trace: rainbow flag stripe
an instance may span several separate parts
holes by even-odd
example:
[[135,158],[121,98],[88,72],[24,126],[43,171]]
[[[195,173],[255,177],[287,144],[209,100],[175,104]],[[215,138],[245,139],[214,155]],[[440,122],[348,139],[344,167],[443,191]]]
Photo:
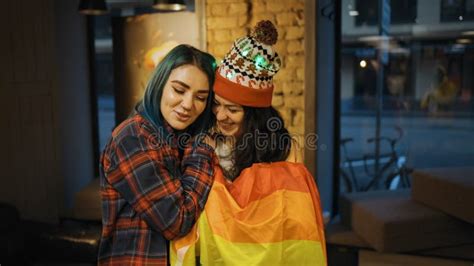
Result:
[[251,167],[244,170],[233,183],[227,182],[219,168],[216,169],[216,174],[214,183],[204,210],[192,231],[185,237],[171,243],[171,265],[195,265],[197,255],[201,265],[327,265],[323,222],[319,195],[313,177],[302,164],[285,162],[267,164],[255,164]]

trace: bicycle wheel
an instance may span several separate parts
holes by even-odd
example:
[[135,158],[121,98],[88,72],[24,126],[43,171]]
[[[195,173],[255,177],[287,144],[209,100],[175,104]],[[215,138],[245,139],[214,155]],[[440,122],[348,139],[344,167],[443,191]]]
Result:
[[401,179],[401,173],[398,171],[392,173],[388,176],[387,177],[385,181],[385,189],[390,190],[396,190],[402,187],[401,184],[402,184]]
[[401,179],[402,187],[407,188],[411,187],[411,173],[415,170],[413,169],[405,166],[400,169],[401,177]]
[[402,188],[409,188],[411,185],[410,179],[410,175],[413,170],[409,168],[405,167],[403,167],[387,176],[387,177],[385,181],[385,188],[388,190],[394,190]]

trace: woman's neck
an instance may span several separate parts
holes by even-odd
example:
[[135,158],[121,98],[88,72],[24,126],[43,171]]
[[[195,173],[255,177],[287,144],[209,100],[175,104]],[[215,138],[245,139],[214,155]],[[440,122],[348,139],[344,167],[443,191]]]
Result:
[[226,178],[230,180],[231,180],[235,179],[236,175],[235,163],[234,156],[234,149],[233,140],[232,142],[228,141],[217,141],[216,143],[216,147],[215,152],[219,160],[219,164],[221,167]]

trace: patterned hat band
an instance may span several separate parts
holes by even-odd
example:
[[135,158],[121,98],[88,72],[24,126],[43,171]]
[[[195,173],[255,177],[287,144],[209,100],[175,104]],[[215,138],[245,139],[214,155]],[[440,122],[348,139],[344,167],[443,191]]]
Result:
[[219,74],[219,68],[216,74],[214,85],[214,92],[221,97],[232,102],[239,104],[243,106],[256,107],[269,107],[271,106],[273,91],[273,86],[263,89],[255,89],[248,87],[242,85],[231,81],[225,78]]

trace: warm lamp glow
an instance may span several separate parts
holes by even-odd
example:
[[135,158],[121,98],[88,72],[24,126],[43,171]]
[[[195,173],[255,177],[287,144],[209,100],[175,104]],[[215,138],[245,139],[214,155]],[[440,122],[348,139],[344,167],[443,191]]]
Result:
[[79,4],[78,10],[80,14],[87,15],[102,15],[108,13],[107,6],[105,2],[105,0],[81,0]]
[[471,39],[463,38],[459,38],[461,39],[457,39],[456,42],[456,43],[463,44],[469,44],[473,41]]
[[186,5],[184,0],[154,0],[153,7],[154,8],[161,11],[182,11],[186,9]]
[[174,41],[169,41],[164,43],[159,46],[156,46],[148,50],[146,54],[145,53],[144,63],[146,67],[150,69],[154,69],[169,51],[179,44]]

